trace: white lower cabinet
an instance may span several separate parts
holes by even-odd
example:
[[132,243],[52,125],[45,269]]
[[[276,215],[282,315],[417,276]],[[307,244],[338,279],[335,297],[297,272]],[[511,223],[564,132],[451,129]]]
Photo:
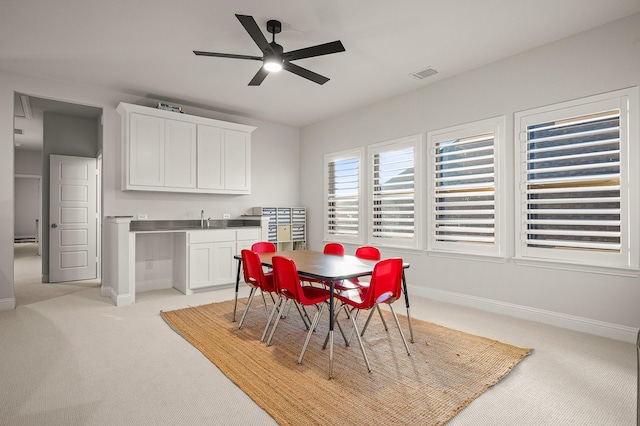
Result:
[[188,289],[196,289],[210,287],[214,285],[214,243],[199,243],[189,245],[189,270]]
[[262,237],[260,228],[235,230],[231,229],[190,231],[187,237],[188,254],[187,267],[188,272],[186,293],[189,294],[194,290],[209,288],[235,283],[237,270],[237,260],[233,257],[243,249],[248,248]]
[[227,284],[235,282],[235,274],[234,267],[235,261],[234,257],[236,253],[236,241],[231,241],[229,242],[221,242],[213,244],[213,261],[214,265],[213,280],[213,286]]

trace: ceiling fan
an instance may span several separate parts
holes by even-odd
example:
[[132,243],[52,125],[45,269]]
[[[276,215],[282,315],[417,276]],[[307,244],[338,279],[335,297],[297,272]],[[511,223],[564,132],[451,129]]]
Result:
[[263,53],[263,56],[256,56],[220,53],[197,51],[193,51],[195,55],[256,60],[263,61],[263,65],[249,83],[249,86],[259,86],[270,72],[276,72],[284,69],[321,85],[327,82],[328,78],[292,63],[290,61],[346,51],[340,40],[288,52],[284,52],[283,47],[275,42],[275,35],[281,32],[281,22],[276,20],[268,20],[267,25],[267,31],[272,34],[272,42],[268,42],[259,28],[252,16],[235,14],[237,18]]

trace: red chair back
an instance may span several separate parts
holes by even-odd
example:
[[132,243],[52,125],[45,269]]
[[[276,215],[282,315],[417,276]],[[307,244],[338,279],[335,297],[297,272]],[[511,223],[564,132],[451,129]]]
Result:
[[328,296],[328,292],[323,289],[316,288],[309,286],[303,289],[301,283],[296,264],[294,260],[281,256],[273,256],[272,261],[275,287],[277,292],[285,297],[292,299],[303,305],[311,305],[321,302],[317,299],[327,300]]
[[366,296],[367,305],[370,307],[377,303],[392,303],[401,296],[402,288],[402,279],[403,263],[401,258],[390,258],[378,262],[375,266],[372,274],[370,286]]
[[361,246],[356,249],[355,255],[357,258],[369,260],[376,260],[376,261],[381,259],[381,255],[379,249],[375,247],[371,246]]
[[276,252],[277,250],[275,244],[271,242],[257,242],[252,245],[252,246],[251,250],[258,253],[269,253]]
[[275,288],[271,279],[267,279],[263,270],[259,254],[253,251],[245,249],[241,251],[244,280],[250,286],[259,288],[264,292],[274,292]]
[[338,243],[329,243],[325,245],[324,250],[324,254],[329,254],[333,255],[344,256],[344,247],[342,244]]
[[300,281],[296,265],[293,260],[282,256],[273,256],[272,261],[275,288],[277,292],[285,297],[295,300],[298,300]]

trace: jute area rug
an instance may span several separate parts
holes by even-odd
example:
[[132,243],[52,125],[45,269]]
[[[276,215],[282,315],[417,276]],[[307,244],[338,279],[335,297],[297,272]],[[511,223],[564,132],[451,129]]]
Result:
[[[373,371],[368,373],[355,335],[351,346],[346,347],[337,327],[334,333],[334,380],[328,380],[328,350],[321,350],[328,328],[328,308],[324,313],[306,352],[302,366],[296,363],[306,335],[306,330],[298,313],[292,307],[287,318],[281,320],[270,347],[259,342],[266,320],[262,301],[256,296],[242,329],[238,330],[238,322],[232,323],[233,301],[224,302],[159,313],[172,328],[200,351],[281,425],[319,424],[328,425],[354,424],[363,425],[442,425],[491,386],[497,383],[520,361],[532,351],[528,348],[521,348],[412,318],[415,342],[410,344],[411,356],[407,355],[389,311],[384,314],[390,331],[385,331],[379,316],[375,315],[363,338]],[[401,316],[400,321],[408,340],[409,334],[406,318]],[[238,304],[238,321],[247,300],[240,300]],[[350,323],[343,312],[340,319],[346,330]],[[367,315],[361,315],[359,326],[365,321]],[[316,313],[312,306],[308,314]]]

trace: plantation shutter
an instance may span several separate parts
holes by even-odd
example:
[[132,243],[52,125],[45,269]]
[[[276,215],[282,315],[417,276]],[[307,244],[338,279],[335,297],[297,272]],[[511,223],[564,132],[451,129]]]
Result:
[[434,208],[435,219],[432,224],[436,242],[463,243],[491,245],[496,244],[495,175],[494,132],[475,136],[438,142],[434,146],[435,150],[434,183],[435,187]]
[[374,153],[372,157],[372,174],[373,178],[372,197],[373,202],[372,211],[372,238],[398,239],[405,240],[415,238],[415,176],[414,172],[415,160],[414,146],[404,148]]
[[358,157],[351,157],[334,161],[329,161],[327,165],[328,169],[327,196],[327,234],[334,236],[357,236],[359,229],[359,199],[360,189],[359,184],[360,168],[360,161]]
[[526,144],[526,245],[533,248],[562,249],[577,251],[592,251],[621,253],[621,214],[620,109],[566,119],[528,125],[522,142]]

